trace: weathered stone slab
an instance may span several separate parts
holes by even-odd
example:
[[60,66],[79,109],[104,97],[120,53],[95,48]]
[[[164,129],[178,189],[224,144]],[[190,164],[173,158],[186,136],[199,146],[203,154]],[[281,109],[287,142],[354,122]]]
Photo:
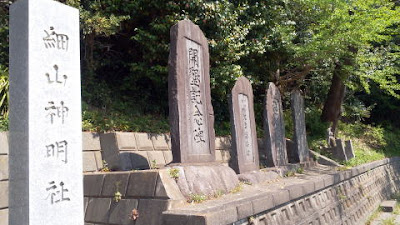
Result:
[[100,196],[102,190],[104,179],[104,174],[86,174],[84,177],[84,196]]
[[343,142],[341,139],[336,139],[335,142],[336,140],[336,145],[333,149],[333,157],[334,157],[339,160],[346,161],[347,161],[347,157],[345,153],[345,150]]
[[[133,169],[131,157],[131,153],[120,150],[123,148],[126,149],[136,148],[136,143],[134,146],[131,141],[134,140],[134,135],[129,133],[123,133],[117,132],[119,133],[104,133],[100,134],[100,138],[101,148],[103,152],[103,158],[107,163],[109,168],[113,170],[131,170]],[[147,157],[146,159],[143,161],[147,161]],[[133,139],[130,138],[133,137]],[[132,142],[135,143],[137,142]]]
[[264,110],[264,122],[266,154],[267,165],[271,167],[278,166],[285,166],[288,162],[287,157],[285,135],[285,129],[284,125],[282,104],[281,100],[281,96],[278,89],[274,84],[270,82],[266,91],[266,94]]
[[259,159],[256,127],[254,114],[253,91],[249,80],[244,77],[240,77],[236,82],[232,90],[230,101],[231,128],[232,138],[232,153],[230,162],[230,166],[239,174],[257,170],[259,170]]
[[345,143],[345,152],[347,160],[349,160],[355,157],[354,151],[353,147],[352,142],[351,140],[346,140]]
[[211,162],[215,161],[215,146],[214,117],[213,108],[211,104],[209,65],[209,53],[207,40],[200,28],[189,20],[182,20],[172,27],[170,32],[171,42],[169,61],[169,76],[168,80],[169,98],[169,114],[171,130],[171,140],[174,162],[179,163],[206,162]]
[[169,205],[169,201],[167,200],[151,199],[141,199],[140,198],[138,207],[139,213],[142,212],[144,213],[139,214],[139,217],[135,223],[135,225],[143,225],[158,224],[162,224],[162,212],[168,209]]
[[172,167],[179,170],[179,175],[177,179],[177,183],[182,194],[187,198],[189,198],[191,194],[198,194],[209,195],[214,194],[218,191],[228,192],[237,186],[239,182],[238,178],[235,172],[229,167],[221,165],[187,165],[183,166],[174,166]]
[[299,90],[296,90],[291,93],[291,102],[292,116],[294,124],[294,134],[293,138],[294,144],[296,161],[302,163],[308,161],[309,155],[309,150],[307,142],[306,131],[305,117],[304,106],[304,99]]
[[134,173],[130,174],[127,191],[126,195],[132,197],[144,197],[148,198],[149,197],[153,197],[155,194],[155,190],[157,179],[157,175],[158,175],[157,171],[139,171]]
[[26,0],[19,0],[10,6],[10,130],[9,141],[11,150],[9,155],[10,169],[10,218],[10,224],[26,225],[31,224],[54,225],[84,225],[83,204],[81,104],[80,69],[79,11],[55,1],[43,0],[30,1]]
[[168,142],[170,142],[170,137],[168,135],[164,134],[151,134],[151,139],[153,143],[153,145],[155,150],[169,150]]
[[115,135],[117,145],[119,150],[122,151],[129,151],[136,150],[138,149],[136,141],[135,133],[129,132],[116,132]]
[[106,174],[104,178],[104,182],[101,194],[101,196],[106,197],[114,197],[114,196],[116,192],[120,192],[120,193],[123,198],[126,194],[126,191],[129,177],[129,173],[125,172],[120,172],[118,173],[114,173]]
[[9,151],[8,132],[0,132],[0,155],[3,154],[8,154]]

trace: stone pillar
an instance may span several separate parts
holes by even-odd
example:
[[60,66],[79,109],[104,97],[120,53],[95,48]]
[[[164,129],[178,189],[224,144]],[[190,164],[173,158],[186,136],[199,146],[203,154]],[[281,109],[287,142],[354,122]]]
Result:
[[274,84],[270,82],[266,91],[266,95],[264,103],[264,123],[265,141],[266,147],[267,165],[271,167],[278,166],[285,166],[288,162],[286,149],[285,132],[281,96],[279,90]]
[[299,90],[296,90],[291,93],[291,103],[292,115],[294,126],[294,134],[293,138],[294,144],[294,156],[296,161],[302,163],[308,161],[309,155],[309,150],[307,140],[306,127],[305,122],[304,103],[304,99]]
[[9,225],[29,225],[33,224],[50,225],[84,225],[82,160],[81,97],[80,72],[79,10],[54,1],[46,0],[19,0],[10,7],[10,139],[9,164],[10,168],[9,217]]

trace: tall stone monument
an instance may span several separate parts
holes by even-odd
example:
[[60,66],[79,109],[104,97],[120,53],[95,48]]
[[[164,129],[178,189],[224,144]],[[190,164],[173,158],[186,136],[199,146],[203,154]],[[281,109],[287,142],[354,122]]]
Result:
[[198,26],[194,24],[189,20],[184,20],[179,22],[171,28],[170,34],[171,38],[171,43],[169,59],[169,76],[168,80],[169,102],[169,112],[171,131],[171,140],[173,156],[173,161],[177,163],[215,162],[215,148],[214,115],[211,103],[209,65],[209,53],[207,40]]
[[286,148],[285,131],[282,106],[281,97],[280,93],[278,89],[274,84],[270,82],[266,91],[266,95],[264,103],[264,123],[265,140],[266,148],[265,148],[267,160],[267,165],[271,167],[280,166],[285,166],[288,162]]
[[230,101],[231,126],[232,140],[232,153],[230,163],[231,167],[234,169],[236,173],[243,173],[260,169],[259,168],[259,159],[257,139],[253,100],[253,92],[252,87],[248,79],[244,77],[240,77],[236,82],[232,90]]
[[294,134],[293,138],[294,144],[294,156],[297,162],[302,163],[308,161],[309,155],[309,150],[307,140],[305,120],[304,105],[304,99],[299,90],[294,90],[291,94],[291,103],[292,115],[294,126]]
[[78,10],[51,0],[19,0],[10,6],[10,140],[9,163],[10,171],[9,206],[9,225],[84,225],[82,164],[81,107],[79,29],[79,14]]

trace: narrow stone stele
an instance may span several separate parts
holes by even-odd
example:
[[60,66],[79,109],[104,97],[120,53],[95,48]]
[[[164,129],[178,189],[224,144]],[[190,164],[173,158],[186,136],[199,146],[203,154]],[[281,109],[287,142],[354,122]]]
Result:
[[307,142],[307,138],[305,121],[304,104],[304,99],[299,90],[294,90],[291,94],[291,102],[292,116],[294,124],[294,132],[293,136],[294,146],[294,154],[295,161],[302,163],[309,161],[309,150]]
[[266,91],[265,103],[264,110],[264,125],[265,139],[266,149],[265,147],[266,155],[266,159],[268,167],[285,166],[288,162],[286,148],[285,131],[281,98],[280,93],[278,89],[274,84],[270,82]]
[[352,142],[351,140],[346,140],[345,143],[345,152],[347,159],[348,160],[349,160],[355,157],[354,151],[353,147]]
[[171,38],[171,45],[169,59],[169,76],[168,80],[169,102],[169,114],[171,130],[171,141],[174,163],[203,163],[215,161],[215,144],[214,117],[213,108],[211,104],[209,64],[209,53],[207,40],[199,27],[189,20],[184,20],[179,22],[171,28],[170,34]]
[[10,139],[9,164],[10,170],[9,193],[9,225],[30,225],[34,224],[49,225],[84,225],[82,159],[81,97],[80,66],[79,15],[78,10],[55,1],[45,0],[19,0],[10,6]]
[[230,101],[231,129],[232,137],[232,151],[230,163],[230,166],[239,174],[256,170],[259,170],[259,159],[257,139],[253,100],[253,91],[249,80],[244,77],[240,77],[236,82],[232,90]]

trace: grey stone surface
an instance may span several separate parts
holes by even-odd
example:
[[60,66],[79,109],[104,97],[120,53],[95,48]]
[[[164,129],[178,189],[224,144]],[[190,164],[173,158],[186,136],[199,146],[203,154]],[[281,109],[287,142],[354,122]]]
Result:
[[85,216],[85,222],[100,223],[108,223],[110,212],[111,198],[90,198],[88,203],[87,210]]
[[345,152],[347,160],[349,160],[355,157],[354,151],[353,147],[352,142],[351,140],[346,140],[345,143]]
[[105,174],[103,186],[101,194],[101,196],[106,197],[106,196],[110,197],[114,197],[114,196],[117,191],[121,193],[122,197],[125,197],[129,176],[130,174],[126,172],[117,172],[113,173]]
[[152,164],[152,167],[155,163],[157,167],[163,167],[166,163],[164,156],[164,152],[162,151],[149,151],[147,152],[148,156],[148,159],[150,163],[151,166]]
[[[109,224],[128,225],[132,225],[134,221],[131,220],[130,217],[132,210],[137,209],[138,207],[138,200],[136,199],[123,199],[118,202],[112,202],[110,207]],[[144,214],[146,213],[145,211]]]
[[271,181],[280,177],[278,173],[271,171],[253,171],[247,173],[239,174],[238,177],[240,181],[248,183],[255,184],[267,181]]
[[154,149],[157,150],[169,150],[169,147],[168,142],[170,142],[170,138],[169,135],[163,134],[151,134],[151,138],[153,145]]
[[148,169],[150,168],[150,164],[151,162],[147,159],[149,158],[148,153],[147,151],[137,151],[133,152],[127,152],[121,153],[122,155],[126,154],[126,157],[129,157],[131,164],[131,168],[134,169]]
[[84,151],[88,151],[101,150],[100,141],[100,136],[98,133],[92,132],[82,132],[82,147]]
[[295,144],[295,153],[296,161],[300,162],[304,162],[308,161],[309,155],[309,150],[307,142],[307,137],[305,121],[304,103],[304,99],[299,90],[294,90],[291,94],[291,105],[292,115],[294,126],[293,140]]
[[9,182],[7,181],[0,181],[0,209],[7,208],[9,205],[9,195],[8,197],[9,189]]
[[160,198],[170,199],[178,201],[184,201],[186,200],[182,193],[181,192],[178,185],[174,178],[172,178],[170,172],[172,168],[167,168],[163,169],[160,169],[158,173],[156,186],[155,191],[155,197]]
[[151,134],[145,133],[135,133],[137,148],[138,146],[138,150],[141,150],[150,151],[154,149],[153,144],[151,137]]
[[215,149],[218,150],[227,150],[231,149],[231,143],[232,145],[231,140],[232,142],[231,137],[227,136],[229,137],[216,137],[215,142]]
[[344,145],[342,140],[341,139],[337,139],[335,140],[336,142],[336,147],[333,148],[333,157],[339,160],[346,161],[347,161],[347,157],[345,151]]
[[179,176],[177,180],[177,183],[183,195],[188,198],[192,194],[203,194],[207,195],[216,193],[217,191],[221,191],[228,192],[237,186],[239,182],[238,178],[235,172],[230,168],[226,166],[220,165],[211,165],[207,166],[201,165],[189,165],[185,166],[174,166],[173,168],[179,169]]
[[333,160],[326,157],[318,153],[311,150],[309,150],[311,156],[312,156],[318,160],[316,161],[320,164],[330,166],[341,166],[341,165]]
[[163,151],[164,157],[166,164],[168,164],[172,162],[173,161],[172,152],[170,151]]
[[8,158],[10,158],[6,155],[0,155],[0,181],[4,180],[8,180],[9,178],[9,173]]
[[97,164],[96,160],[95,153],[91,151],[84,151],[83,154],[83,172],[92,172],[97,171]]
[[84,176],[84,195],[85,197],[90,196],[100,196],[101,194],[104,181],[104,174],[87,174],[85,175]]
[[129,132],[116,132],[115,135],[116,140],[118,148],[121,151],[128,151],[137,150],[138,148],[137,146],[135,133]]
[[1,209],[0,212],[0,225],[9,225],[9,210],[7,209]]
[[255,214],[268,210],[274,207],[275,206],[274,202],[274,198],[272,194],[264,194],[266,195],[259,196],[259,197],[252,200],[252,205],[254,213]]
[[131,175],[130,176],[126,195],[130,197],[153,197],[155,194],[155,190],[157,179],[158,172],[156,171],[138,171],[134,173],[129,174]]
[[8,132],[0,132],[0,155],[4,154],[8,154],[9,150],[8,136]]
[[148,199],[140,199],[138,208],[139,212],[139,217],[135,223],[135,225],[150,225],[161,224],[162,222],[162,212],[168,209],[169,205],[169,201],[168,200]]
[[174,158],[174,162],[179,163],[211,162],[215,161],[215,147],[214,115],[211,100],[209,66],[209,53],[207,40],[200,28],[189,20],[184,20],[179,22],[171,28],[170,35],[171,40],[169,60],[169,76],[168,81],[169,103],[169,115],[171,131],[171,146]]
[[11,5],[10,10],[10,110],[10,129],[9,142],[11,151],[9,156],[10,168],[10,181],[9,216],[10,224],[25,225],[29,224],[56,225],[82,225],[84,220],[83,210],[82,147],[81,108],[80,64],[79,15],[78,10],[55,1],[41,0],[32,1],[20,0]]
[[259,159],[256,126],[254,114],[253,91],[249,80],[244,77],[239,77],[232,90],[230,101],[231,130],[232,136],[232,145],[231,158],[229,162],[230,166],[239,174],[257,170],[259,170]]
[[288,162],[286,148],[285,133],[285,129],[284,125],[282,104],[281,100],[281,96],[278,89],[274,84],[270,82],[266,91],[266,95],[264,103],[264,119],[265,145],[265,153],[268,166],[272,167],[277,166],[285,166]]

